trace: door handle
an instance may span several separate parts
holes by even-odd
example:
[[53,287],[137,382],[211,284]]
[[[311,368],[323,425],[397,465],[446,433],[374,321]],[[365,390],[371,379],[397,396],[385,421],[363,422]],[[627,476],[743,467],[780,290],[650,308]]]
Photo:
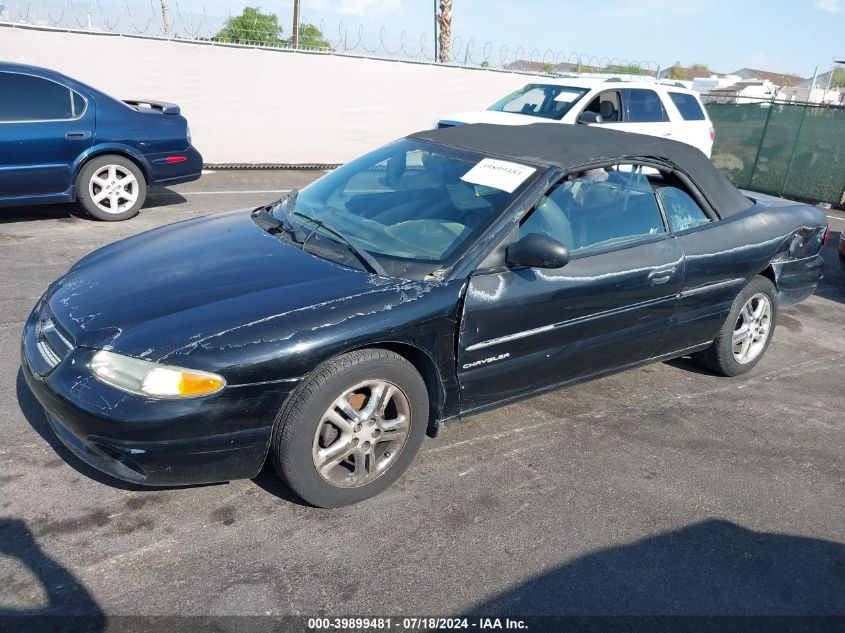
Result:
[[91,133],[88,131],[70,131],[65,134],[65,138],[68,140],[85,140],[91,137]]
[[648,279],[657,285],[663,284],[669,281],[672,277],[676,271],[675,267],[667,269],[662,269],[653,271],[648,275]]

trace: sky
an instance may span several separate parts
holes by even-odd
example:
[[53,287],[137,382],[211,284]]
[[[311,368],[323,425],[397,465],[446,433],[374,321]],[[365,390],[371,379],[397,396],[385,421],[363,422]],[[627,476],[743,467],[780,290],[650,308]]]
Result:
[[[564,61],[573,53],[589,57],[636,61],[643,65],[666,67],[678,61],[685,65],[701,63],[722,74],[746,67],[811,76],[816,65],[821,73],[827,71],[833,59],[845,59],[845,0],[597,0],[591,3],[584,0],[453,0],[453,32],[464,43],[473,39],[472,58],[479,60],[486,41],[489,58],[494,65],[503,51],[512,59],[518,46],[523,48],[527,60],[533,50],[537,61]],[[432,51],[434,0],[301,0],[301,16],[316,25],[322,22],[328,39],[339,39],[341,22],[349,39],[357,38],[360,24],[364,25],[365,41],[371,45],[381,37],[389,47],[397,48],[404,30],[406,49]],[[293,0],[178,0],[182,10],[198,11],[203,5],[207,14],[237,14],[246,3],[278,14],[283,25],[289,23]],[[424,44],[419,41],[423,33],[428,37]]]

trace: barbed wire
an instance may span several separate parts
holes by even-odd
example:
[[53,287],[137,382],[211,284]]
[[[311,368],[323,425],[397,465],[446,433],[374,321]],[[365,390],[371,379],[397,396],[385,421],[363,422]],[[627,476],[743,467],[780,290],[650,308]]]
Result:
[[[264,47],[294,49],[303,51],[372,57],[432,63],[436,61],[434,37],[424,33],[413,35],[403,28],[398,35],[392,34],[384,26],[368,27],[361,23],[349,26],[344,20],[331,27],[323,18],[313,24],[318,32],[301,33],[298,45],[294,47],[278,23],[257,17],[251,23],[243,16],[215,16],[206,12],[184,11],[177,0],[169,0],[169,25],[165,27],[159,0],[150,0],[148,5],[121,0],[119,4],[105,3],[100,0],[0,0],[0,22],[5,23],[115,34]],[[596,55],[477,41],[474,37],[464,38],[458,33],[452,39],[451,65],[546,74],[573,72],[656,76],[661,68],[657,62]]]

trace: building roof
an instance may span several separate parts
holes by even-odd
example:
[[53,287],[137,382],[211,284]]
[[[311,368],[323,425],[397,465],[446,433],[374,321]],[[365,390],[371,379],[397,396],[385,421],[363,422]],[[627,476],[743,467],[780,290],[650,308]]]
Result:
[[780,73],[748,68],[742,68],[730,74],[736,75],[744,79],[752,79],[767,80],[780,87],[793,86],[805,81],[802,77],[795,75]]
[[701,151],[690,145],[657,137],[580,125],[564,125],[557,123],[536,123],[517,126],[482,124],[463,125],[418,132],[408,138],[434,142],[442,145],[470,150],[483,154],[572,171],[587,165],[622,160],[656,158],[678,169],[689,176],[716,212],[722,217],[733,215],[751,206],[752,202],[738,191]]
[[705,67],[697,67],[693,68],[675,65],[665,68],[660,71],[660,78],[669,78],[670,73],[683,75],[679,77],[671,77],[671,79],[675,79],[683,81],[691,81],[696,78],[707,78],[714,75],[719,76],[724,76],[720,73],[717,73]]

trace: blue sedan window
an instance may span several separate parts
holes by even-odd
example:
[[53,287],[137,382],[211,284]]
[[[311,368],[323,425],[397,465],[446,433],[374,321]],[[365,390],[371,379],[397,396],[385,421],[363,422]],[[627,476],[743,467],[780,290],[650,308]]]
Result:
[[[74,104],[74,93],[67,87],[46,79],[23,74],[0,72],[0,121],[7,122],[49,120],[74,118],[76,106],[84,106],[84,101],[79,97]],[[82,112],[76,112],[77,116]]]

